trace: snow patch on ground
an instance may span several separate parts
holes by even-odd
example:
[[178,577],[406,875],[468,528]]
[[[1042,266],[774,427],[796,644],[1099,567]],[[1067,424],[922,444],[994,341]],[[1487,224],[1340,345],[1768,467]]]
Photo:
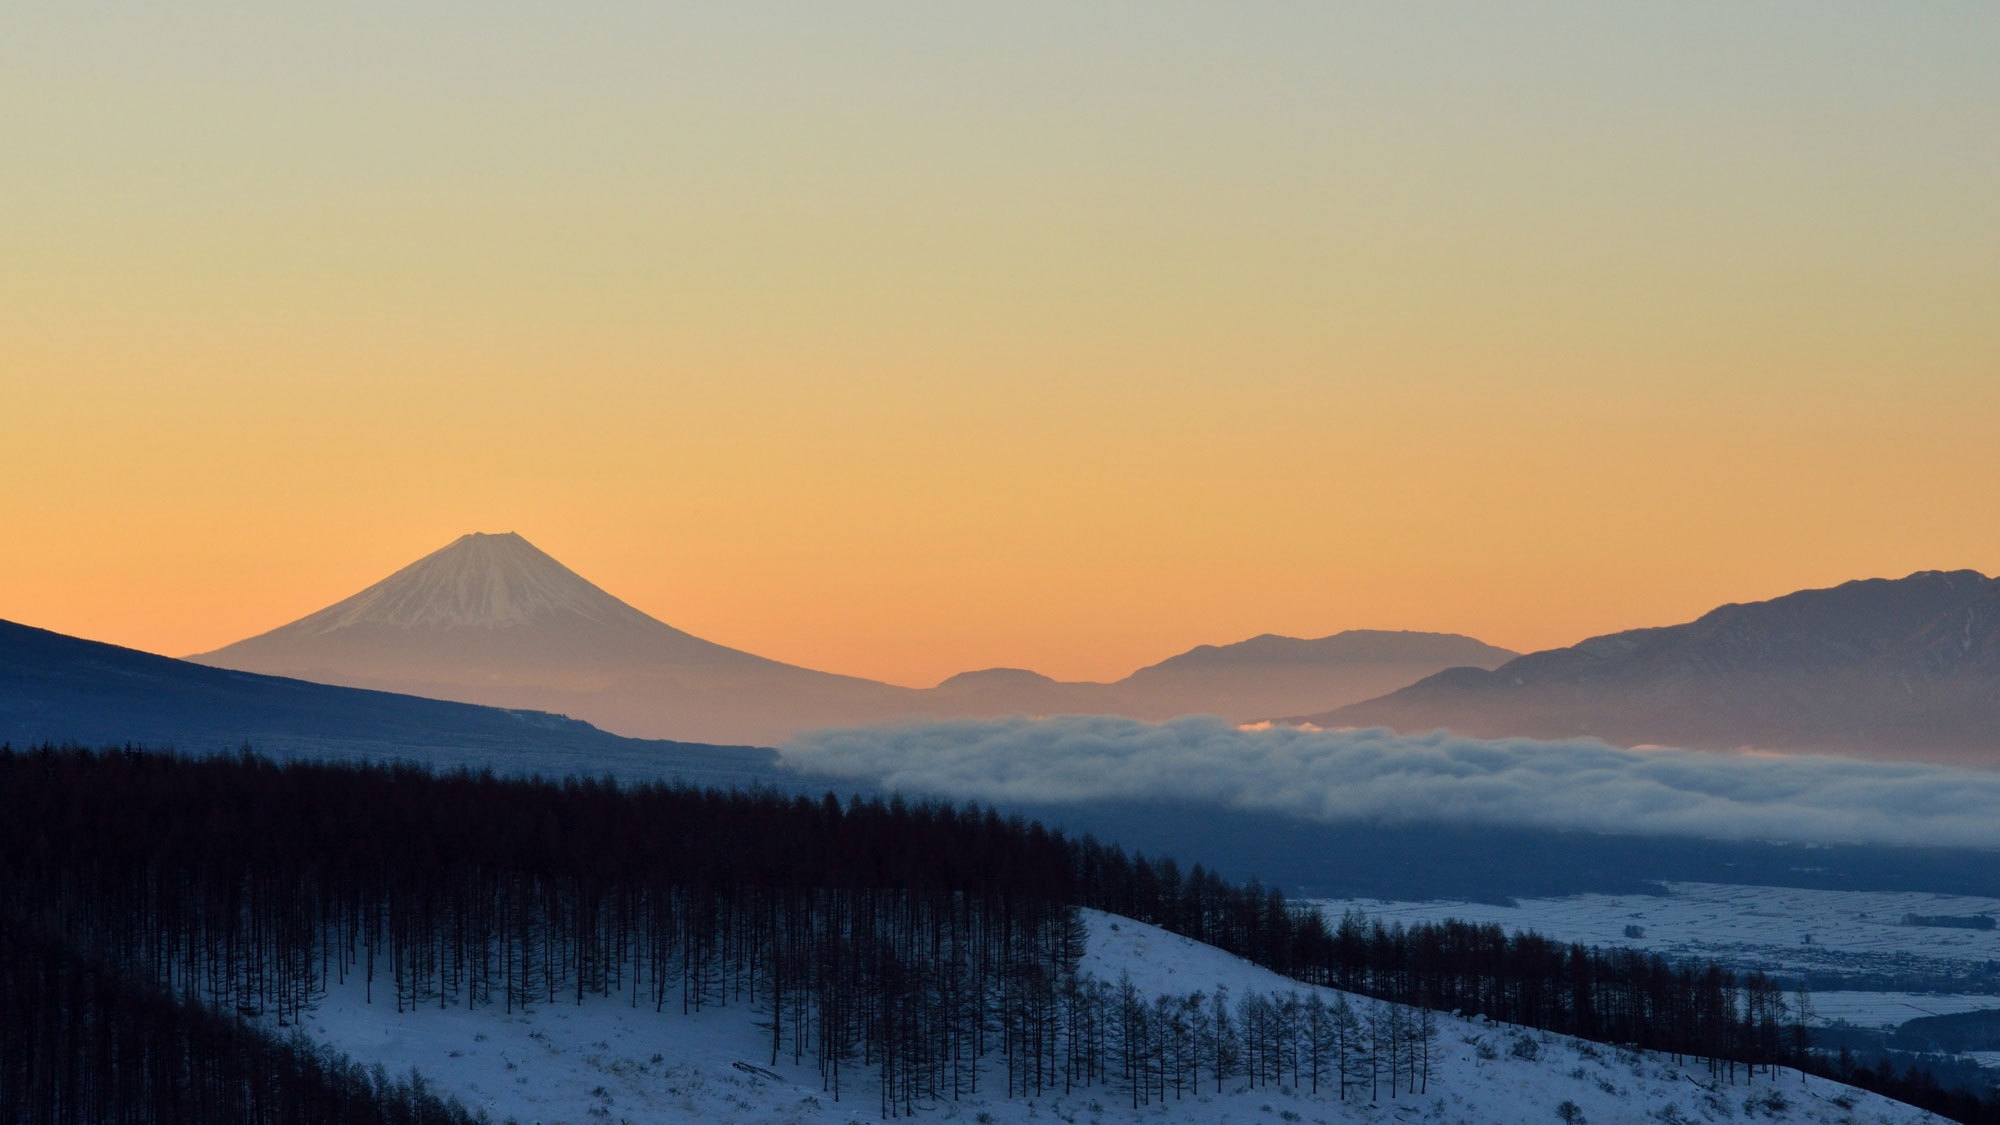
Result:
[[[1238,996],[1247,991],[1280,992],[1294,990],[1305,993],[1307,986],[1211,946],[1158,927],[1100,911],[1086,909],[1081,912],[1090,930],[1085,952],[1078,971],[1115,984],[1128,973],[1135,987],[1149,999],[1160,994],[1183,994],[1198,990],[1211,993],[1221,984]],[[1338,993],[1328,990],[1325,994],[1329,1000]]]
[[[622,1122],[852,1123],[878,1120],[871,1075],[857,1064],[847,1070],[837,1105],[810,1062],[794,1068],[788,1052],[772,1065],[769,1041],[748,1005],[708,1008],[696,1015],[656,1011],[626,995],[562,1001],[509,1015],[496,1008],[396,1011],[377,984],[375,1004],[365,1002],[360,982],[337,985],[303,1021],[304,1032],[362,1061],[400,1074],[416,1068],[432,1087],[501,1122],[583,1125]],[[1826,1125],[1892,1125],[1940,1120],[1910,1107],[1790,1070],[1748,1085],[1711,1085],[1704,1068],[1674,1066],[1668,1058],[1447,1016],[1441,1017],[1440,1064],[1426,1096],[1339,1097],[1276,1086],[1251,1089],[1239,1077],[1224,1089],[1134,1109],[1116,1088],[1103,1086],[1039,1099],[1007,1099],[981,1094],[928,1107],[927,1117],[995,1125],[1155,1122],[1221,1123],[1442,1122],[1448,1123],[1555,1122],[1557,1106],[1572,1101],[1590,1123],[1691,1121],[1769,1119]],[[1235,998],[1253,991],[1309,991],[1308,987],[1186,938],[1119,916],[1085,911],[1090,934],[1083,969],[1114,983],[1125,973],[1147,995],[1228,987]],[[1512,1047],[1525,1036],[1534,1042],[1533,1059],[1518,1056]],[[998,1081],[995,1059],[981,1081]]]
[[1949,1015],[2000,1007],[2000,997],[1983,994],[1949,994],[1848,991],[1813,992],[1812,999],[1816,1026],[1844,1021],[1857,1027],[1872,1028],[1896,1027],[1909,1020],[1927,1016]]

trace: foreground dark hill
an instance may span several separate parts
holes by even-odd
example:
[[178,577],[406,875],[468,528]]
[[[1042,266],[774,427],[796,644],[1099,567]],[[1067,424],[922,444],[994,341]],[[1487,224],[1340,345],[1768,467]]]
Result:
[[913,717],[984,717],[1011,714],[1104,713],[1154,720],[1202,712],[1244,721],[1364,700],[1453,665],[1493,667],[1516,654],[1450,634],[1357,631],[1311,640],[1265,635],[1225,647],[1204,645],[1110,684],[1061,682],[1024,670],[994,669],[955,676],[933,689],[914,689],[793,666],[704,640],[653,618],[602,590],[516,534],[469,534],[351,597],[272,631],[193,658],[205,664],[329,683],[579,716],[608,729],[635,736],[775,744],[801,730]]
[[613,772],[627,778],[683,777],[717,785],[767,779],[775,755],[767,750],[621,738],[556,714],[506,710],[218,669],[0,621],[0,740],[22,747],[47,741],[110,744],[171,745],[188,752],[228,751],[248,741],[260,751],[285,756],[403,758],[442,768],[459,765],[548,774]]
[[1477,737],[1596,737],[1624,745],[1666,744],[1694,748],[1840,752],[1879,758],[2000,764],[2000,582],[1973,571],[1930,571],[1897,580],[1874,579],[1752,603],[1725,605],[1687,624],[1606,635],[1575,646],[1526,655],[1491,670],[1450,669],[1379,698],[1303,718],[1322,726],[1384,726],[1407,731],[1442,727]]

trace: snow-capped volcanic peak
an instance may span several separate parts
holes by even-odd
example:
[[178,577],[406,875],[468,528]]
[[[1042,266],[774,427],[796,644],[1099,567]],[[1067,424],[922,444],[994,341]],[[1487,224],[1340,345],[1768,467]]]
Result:
[[621,734],[732,743],[775,741],[799,729],[879,718],[902,690],[795,667],[702,639],[660,621],[599,588],[516,534],[468,534],[351,596],[282,626],[190,659],[212,666],[347,686],[570,715]]
[[642,627],[656,622],[581,577],[516,533],[470,533],[360,592],[294,624],[290,629],[310,637],[356,626],[407,629],[505,629],[566,619],[616,627]]

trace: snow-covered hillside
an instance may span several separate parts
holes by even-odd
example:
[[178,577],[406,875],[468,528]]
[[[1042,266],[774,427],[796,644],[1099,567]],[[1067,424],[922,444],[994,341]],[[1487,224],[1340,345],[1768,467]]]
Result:
[[[711,1007],[696,1015],[655,1011],[627,995],[559,1003],[508,1016],[496,1008],[396,1011],[390,1002],[365,1003],[358,982],[334,988],[303,1023],[307,1035],[397,1074],[416,1068],[433,1087],[502,1122],[585,1125],[596,1122],[850,1123],[878,1120],[879,1107],[866,1069],[850,1068],[838,1103],[826,1092],[812,1063],[794,1067],[787,1053],[773,1066],[768,1037],[748,1006]],[[1703,1066],[1674,1066],[1667,1057],[1442,1016],[1435,1074],[1426,1095],[1350,1092],[1344,1102],[1328,1083],[1317,1096],[1288,1085],[1250,1086],[1240,1079],[1134,1109],[1121,1090],[1104,1086],[1030,1099],[996,1097],[1000,1063],[990,1059],[978,1093],[928,1107],[921,1117],[982,1123],[1213,1122],[1557,1122],[1564,1103],[1593,1123],[1764,1120],[1857,1124],[1938,1121],[1920,1110],[1784,1069],[1751,1084],[1713,1085]],[[1090,935],[1082,970],[1114,983],[1126,976],[1146,996],[1228,988],[1232,996],[1313,990],[1215,949],[1130,919],[1086,911]],[[1349,998],[1364,1013],[1369,1001]]]

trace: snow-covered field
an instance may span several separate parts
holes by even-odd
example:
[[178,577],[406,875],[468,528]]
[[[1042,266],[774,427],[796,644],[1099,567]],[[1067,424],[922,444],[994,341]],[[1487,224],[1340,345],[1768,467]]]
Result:
[[[1316,903],[1331,921],[1350,908],[1387,920],[1419,921],[1449,918],[1498,923],[1509,930],[1532,929],[1550,937],[1593,945],[1638,947],[1676,958],[1712,959],[1739,970],[1837,974],[1849,979],[1880,979],[1885,989],[1823,990],[1815,998],[1820,1018],[1873,1026],[1934,1014],[2000,1007],[2000,994],[1985,990],[1929,993],[1895,989],[1897,980],[1992,981],[2000,954],[2000,931],[1903,926],[1904,915],[2000,915],[2000,900],[1922,893],[1829,891],[1700,883],[1669,883],[1665,896],[1588,894],[1546,899],[1522,899],[1515,907],[1447,901],[1320,900]],[[1638,926],[1642,936],[1627,936],[1627,926]]]
[[[747,1007],[710,1008],[696,1017],[632,1006],[629,997],[593,998],[507,1015],[493,1008],[396,1012],[391,1004],[364,1004],[358,984],[335,988],[305,1021],[305,1032],[359,1059],[401,1073],[415,1067],[433,1087],[504,1123],[699,1122],[845,1123],[876,1121],[877,1108],[865,1069],[851,1069],[839,1105],[823,1090],[814,1066],[770,1065],[769,1045]],[[1592,1123],[1726,1120],[1741,1117],[1824,1123],[1900,1123],[1938,1120],[1913,1108],[1788,1070],[1753,1084],[1711,1086],[1704,1068],[1675,1066],[1662,1056],[1597,1047],[1558,1036],[1534,1035],[1534,1059],[1515,1054],[1516,1029],[1441,1016],[1440,1064],[1426,1096],[1339,1097],[1276,1086],[1249,1089],[1237,1078],[1226,1089],[1135,1109],[1117,1090],[1103,1087],[1031,1100],[980,1095],[927,1107],[932,1119],[1014,1125],[1029,1122],[1387,1122],[1432,1121],[1473,1125],[1557,1121],[1557,1106],[1571,1101]],[[1308,989],[1228,954],[1130,919],[1092,913],[1085,971],[1114,982],[1125,973],[1148,995],[1228,987],[1233,995]]]
[[2000,1007],[2000,996],[1981,994],[1910,993],[1879,991],[1839,990],[1812,993],[1813,1009],[1819,1023],[1843,1021],[1859,1027],[1877,1028],[1899,1025],[1909,1020],[1926,1016],[1947,1015]]

